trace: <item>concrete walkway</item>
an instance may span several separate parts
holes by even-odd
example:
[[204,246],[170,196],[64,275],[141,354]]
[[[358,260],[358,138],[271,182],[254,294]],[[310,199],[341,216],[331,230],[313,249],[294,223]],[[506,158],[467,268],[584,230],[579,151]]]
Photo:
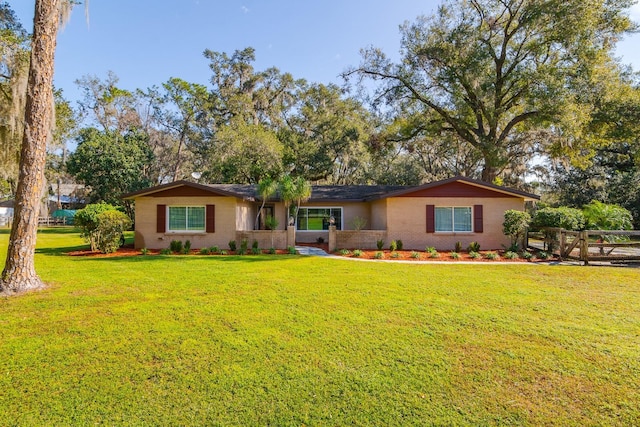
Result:
[[314,256],[327,257],[331,256],[323,250],[319,248],[311,246],[296,246],[295,248],[297,252],[301,255],[310,255]]

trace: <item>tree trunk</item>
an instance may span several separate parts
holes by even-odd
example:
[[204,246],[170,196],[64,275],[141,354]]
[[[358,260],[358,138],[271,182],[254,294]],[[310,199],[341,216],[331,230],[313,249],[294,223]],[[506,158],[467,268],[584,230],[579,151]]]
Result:
[[32,44],[25,113],[25,127],[21,151],[19,175],[14,211],[14,217],[5,266],[0,282],[0,291],[7,293],[15,293],[45,287],[35,270],[34,260],[40,203],[44,180],[46,146],[51,127],[53,99],[52,89],[54,65],[54,53],[56,45],[56,37],[59,24],[60,0],[36,0]]

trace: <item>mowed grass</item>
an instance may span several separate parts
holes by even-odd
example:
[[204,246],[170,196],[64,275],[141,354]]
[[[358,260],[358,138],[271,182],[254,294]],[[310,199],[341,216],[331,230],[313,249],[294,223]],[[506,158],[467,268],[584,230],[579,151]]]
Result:
[[[0,298],[0,425],[628,425],[636,425],[640,419],[640,270],[628,268],[568,267],[537,265],[428,265],[359,262],[294,256],[147,256],[97,259],[64,256],[65,252],[84,244],[76,234],[47,231],[40,233],[36,267],[49,289],[16,297]],[[8,232],[0,233],[0,261],[5,257]]]

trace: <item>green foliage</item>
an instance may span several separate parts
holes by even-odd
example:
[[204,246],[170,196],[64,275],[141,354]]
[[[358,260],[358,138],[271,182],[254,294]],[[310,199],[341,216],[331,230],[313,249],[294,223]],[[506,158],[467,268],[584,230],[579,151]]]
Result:
[[296,248],[293,246],[288,246],[287,249],[288,254],[293,255],[297,254]]
[[148,255],[149,251],[150,250],[146,248],[142,248],[140,251],[141,255]]
[[420,257],[420,253],[416,251],[412,251],[410,254],[410,257],[414,259],[419,259]]
[[383,259],[384,257],[384,253],[380,251],[379,251],[374,254],[374,259]]
[[186,254],[188,254],[190,252],[191,248],[191,244],[190,240],[186,240],[184,243],[183,253]]
[[403,249],[403,244],[402,240],[399,239],[397,240],[396,241],[397,250],[402,251]]
[[235,252],[237,247],[237,244],[235,240],[230,240],[228,243],[229,248],[230,250]]
[[251,254],[253,255],[257,255],[261,254],[261,250],[257,247],[252,247],[251,250]]
[[462,243],[460,241],[456,241],[454,247],[454,252],[458,253],[461,252],[462,252]]
[[431,258],[439,258],[441,256],[439,252],[435,250],[428,252],[428,256]]
[[470,252],[479,252],[480,250],[480,245],[478,242],[474,241],[470,243],[467,249]]
[[[84,208],[77,211],[74,220],[74,225],[81,230],[81,235],[90,243],[91,251],[99,250],[100,231],[100,215],[105,212],[110,211],[117,211],[115,207],[109,204],[103,203],[98,203],[96,204],[89,204]],[[110,221],[105,218],[104,221],[104,227],[109,228],[111,227],[106,225]],[[130,224],[126,224],[126,228],[130,226]]]
[[469,257],[473,259],[478,259],[482,257],[482,255],[477,251],[469,251]]
[[220,252],[220,248],[217,246],[213,246],[209,248],[211,253],[218,253]]
[[545,227],[562,228],[569,230],[583,230],[585,226],[585,218],[583,212],[578,209],[566,207],[557,207],[559,208],[546,207],[535,212],[531,225],[538,229]]
[[394,252],[399,249],[398,248],[397,242],[396,240],[392,240],[390,243],[389,250],[392,252]]
[[242,239],[240,245],[240,247],[237,252],[238,255],[246,255],[248,250],[248,240],[246,239]]
[[450,253],[450,257],[455,260],[460,259],[461,256],[460,255],[457,251],[453,251]]
[[499,255],[495,252],[486,252],[484,255],[485,258],[489,260],[498,260],[500,259]]
[[400,258],[400,253],[396,252],[393,252],[390,254],[391,258],[397,259]]
[[98,214],[97,218],[98,224],[96,229],[93,234],[95,239],[97,249],[104,253],[113,253],[120,247],[123,241],[123,234],[125,230],[129,229],[131,225],[131,221],[127,215],[117,210],[109,210]]
[[222,250],[218,253],[221,255],[228,255],[228,252],[226,250]]
[[363,255],[363,251],[359,249],[355,249],[352,254],[354,258],[355,257],[361,257]]
[[503,233],[510,237],[512,245],[516,245],[517,247],[518,242],[522,242],[532,219],[528,212],[516,210],[508,210],[504,212]]
[[395,64],[379,49],[373,47],[363,50],[362,64],[345,74],[359,78],[368,77],[379,83],[374,98],[380,102],[385,101],[405,114],[412,112],[412,126],[396,138],[437,141],[447,133],[467,148],[473,148],[467,167],[481,165],[483,181],[492,182],[499,172],[509,165],[514,170],[531,159],[536,150],[528,150],[535,130],[546,131],[549,154],[565,154],[577,158],[590,147],[594,140],[582,136],[591,119],[591,107],[621,79],[614,54],[615,40],[635,27],[627,14],[630,1],[596,2],[585,3],[581,0],[569,0],[562,2],[511,2],[451,0],[443,3],[431,17],[422,16],[401,26],[401,57]]
[[176,253],[177,254],[182,253],[184,248],[183,243],[181,240],[173,240],[170,242],[169,249],[170,249],[172,253]]
[[252,249],[257,249],[259,248],[259,244],[257,240],[253,240],[252,245]]
[[67,165],[68,172],[91,189],[89,196],[91,201],[102,201],[114,204],[121,204],[120,195],[150,186],[152,181],[143,174],[154,157],[148,143],[148,136],[136,131],[130,131],[123,135],[116,132],[103,132],[89,128],[81,131],[78,140],[78,146],[76,150],[69,158]]
[[367,221],[364,217],[355,216],[351,221],[351,225],[354,231],[359,231],[366,227]]
[[347,249],[342,249],[338,252],[343,256],[347,256],[351,254],[351,252]]
[[173,253],[171,249],[169,248],[162,248],[159,253],[162,255],[171,255]]
[[202,248],[199,250],[199,254],[202,255],[207,255],[211,254],[211,252],[209,248]]
[[268,251],[269,254],[273,255],[277,253],[276,248],[274,247],[270,247]]
[[544,251],[540,251],[539,253],[538,251],[537,257],[543,260],[545,260],[549,258],[550,256],[548,252]]
[[384,240],[380,239],[381,240],[377,240],[376,243],[377,249],[380,251],[382,251],[384,247]]
[[506,251],[503,256],[507,259],[517,259],[519,256],[517,252],[509,250],[510,251]]
[[607,230],[628,230],[632,229],[632,215],[628,210],[620,206],[612,204],[605,204],[595,200],[583,207],[583,211],[586,221],[586,226],[588,229]]
[[274,216],[270,215],[268,215],[265,220],[265,227],[269,230],[276,230],[279,224],[279,222]]
[[525,251],[523,251],[520,255],[522,258],[526,260],[530,260],[534,258],[534,256],[531,252]]

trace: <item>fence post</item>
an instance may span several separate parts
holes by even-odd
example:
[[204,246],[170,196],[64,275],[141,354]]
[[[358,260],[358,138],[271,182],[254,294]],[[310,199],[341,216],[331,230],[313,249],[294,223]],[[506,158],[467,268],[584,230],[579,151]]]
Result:
[[583,261],[585,266],[588,265],[589,259],[589,252],[588,237],[589,235],[587,231],[582,231],[579,233],[580,245],[580,260]]
[[560,233],[559,246],[560,246],[559,251],[559,259],[561,262],[566,255],[565,253],[566,245],[566,234],[564,229],[562,229],[558,232]]

